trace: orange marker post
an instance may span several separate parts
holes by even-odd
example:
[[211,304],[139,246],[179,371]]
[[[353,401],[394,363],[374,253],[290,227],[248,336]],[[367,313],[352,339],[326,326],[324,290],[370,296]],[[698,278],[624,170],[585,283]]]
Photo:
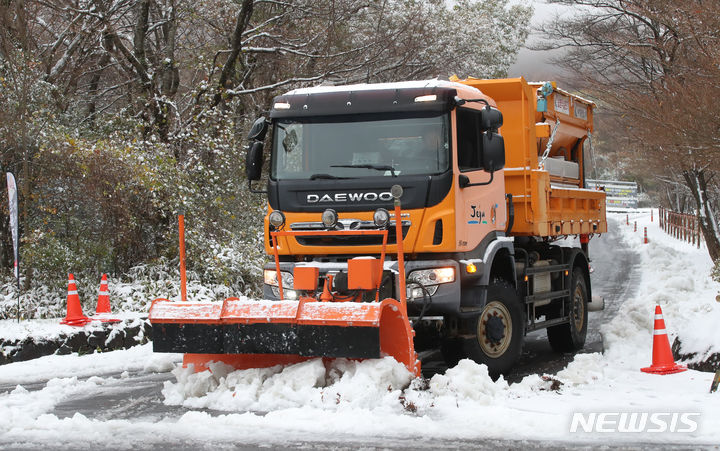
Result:
[[184,235],[185,231],[184,222],[184,214],[181,214],[178,216],[179,220],[179,247],[181,287],[181,301],[187,301],[186,282],[185,250],[185,244]]
[[407,316],[407,310],[406,289],[404,257],[403,242],[402,223],[400,201],[396,199],[395,204],[396,239],[398,262],[400,300],[404,315]]

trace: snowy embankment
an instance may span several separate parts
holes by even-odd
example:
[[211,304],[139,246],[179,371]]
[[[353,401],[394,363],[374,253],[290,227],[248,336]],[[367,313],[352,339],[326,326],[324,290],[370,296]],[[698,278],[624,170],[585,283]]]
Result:
[[20,322],[13,320],[0,320],[0,365],[29,360],[52,354],[65,355],[75,352],[82,354],[110,351],[129,348],[147,342],[151,334],[151,327],[145,313],[131,312],[124,312],[119,314],[109,315],[116,322],[102,322],[96,318],[84,326],[78,327],[61,324],[59,319],[46,319],[24,320]]
[[[625,244],[641,254],[641,280],[635,298],[625,300],[616,317],[602,329],[605,354],[578,354],[569,366],[552,377],[529,376],[518,383],[492,382],[485,367],[466,360],[444,373],[427,380],[413,379],[403,366],[390,359],[359,362],[336,361],[328,366],[318,359],[291,366],[238,371],[217,364],[212,372],[194,373],[178,366],[179,355],[153,355],[149,344],[124,351],[82,356],[54,356],[4,366],[0,370],[0,384],[20,384],[0,395],[0,443],[46,442],[55,445],[81,442],[86,446],[126,446],[184,443],[208,444],[226,442],[269,445],[284,445],[300,442],[354,443],[383,446],[384,440],[430,438],[441,440],[472,440],[499,439],[598,444],[625,443],[720,444],[720,393],[708,394],[713,374],[693,371],[664,376],[643,373],[638,369],[650,365],[654,303],[662,305],[669,334],[682,339],[683,347],[703,354],[720,350],[717,327],[720,316],[720,303],[714,302],[720,285],[709,280],[710,264],[706,255],[665,235],[644,213],[637,213],[638,232],[622,224]],[[102,420],[77,414],[61,419],[52,413],[55,405],[80,393],[98,391],[135,371],[172,371],[177,378],[162,389],[164,404],[194,409],[181,415]],[[575,415],[605,415],[598,428],[617,432],[586,432],[582,424],[572,424]],[[21,387],[44,378],[51,380],[35,391]],[[650,244],[642,244],[642,228],[647,221]],[[82,378],[83,376],[120,372],[120,376]]]
[[[625,300],[616,319],[604,331],[605,356],[615,361],[633,363],[649,357],[643,341],[645,335],[653,326],[653,309],[655,305],[661,305],[671,344],[676,337],[680,342],[682,354],[695,354],[692,360],[684,363],[699,363],[720,352],[720,302],[715,301],[720,292],[720,284],[711,279],[712,262],[703,242],[700,248],[671,237],[659,227],[657,209],[651,219],[650,210],[646,211],[617,215],[626,243],[641,256],[641,279],[637,295],[633,298]],[[644,230],[647,226],[648,244],[644,244]],[[633,230],[637,221],[637,231]],[[624,224],[629,218],[629,225]]]

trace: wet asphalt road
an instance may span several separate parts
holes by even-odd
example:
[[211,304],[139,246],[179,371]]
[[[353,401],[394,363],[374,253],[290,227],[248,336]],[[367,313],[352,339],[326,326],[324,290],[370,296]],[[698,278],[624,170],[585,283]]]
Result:
[[[140,373],[102,385],[98,391],[57,404],[52,413],[60,418],[72,417],[76,412],[96,420],[121,419],[136,421],[154,421],[162,418],[169,419],[181,417],[188,409],[164,405],[161,392],[164,381],[175,379],[171,373]],[[616,229],[622,225],[608,217],[610,232],[600,237],[595,237],[590,244],[590,256],[594,270],[591,275],[593,294],[603,296],[606,304],[604,312],[590,312],[588,337],[585,348],[581,352],[602,352],[601,326],[614,318],[624,300],[633,295],[639,273],[637,266],[639,258],[624,246]],[[426,449],[433,448],[456,449],[462,448],[481,449],[514,449],[567,447],[568,443],[536,442],[505,440],[494,440],[481,442],[424,440],[420,442],[415,438],[360,442],[333,442],[318,437],[318,441],[302,442],[284,441],[279,449],[303,448],[322,449],[378,448],[409,449]],[[527,335],[521,360],[508,379],[512,382],[521,380],[526,375],[537,373],[553,374],[562,369],[573,359],[574,353],[555,353],[549,346],[544,330]],[[150,441],[144,449],[255,449],[262,447],[276,448],[268,444],[190,443],[186,442],[154,444]],[[444,371],[447,367],[439,360],[439,353],[429,353],[423,364],[425,377]],[[47,449],[41,446],[26,442],[22,449]],[[573,447],[597,449],[597,445],[577,443]],[[68,444],[67,449],[85,449],[81,443]],[[26,386],[29,390],[42,388],[43,384],[34,384],[38,387]],[[59,448],[65,448],[64,444],[57,444]]]

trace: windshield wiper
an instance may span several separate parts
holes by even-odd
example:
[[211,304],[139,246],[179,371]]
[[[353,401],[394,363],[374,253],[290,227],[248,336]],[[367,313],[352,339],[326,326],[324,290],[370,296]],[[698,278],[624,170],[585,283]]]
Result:
[[337,176],[325,173],[320,173],[316,174],[312,174],[309,178],[309,180],[322,179],[350,179],[350,177],[345,177]]
[[395,170],[391,165],[385,165],[363,164],[349,164],[347,165],[332,165],[329,167],[348,168],[359,168],[372,169],[380,171],[390,171],[392,176],[393,177],[397,177]]

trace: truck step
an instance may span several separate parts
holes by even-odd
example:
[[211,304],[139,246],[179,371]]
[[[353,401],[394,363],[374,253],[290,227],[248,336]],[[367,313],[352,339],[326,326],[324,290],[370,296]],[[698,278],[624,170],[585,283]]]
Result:
[[570,294],[569,288],[564,290],[552,291],[540,293],[532,295],[525,296],[525,304],[531,304],[537,301],[551,299],[568,297]]
[[548,273],[558,272],[565,271],[570,271],[570,264],[555,264],[557,265],[540,266],[536,266],[530,267],[525,269],[525,274],[530,275]]
[[568,323],[570,320],[570,316],[564,316],[564,317],[547,320],[539,322],[535,322],[527,326],[526,332],[530,332],[538,330],[557,325]]

